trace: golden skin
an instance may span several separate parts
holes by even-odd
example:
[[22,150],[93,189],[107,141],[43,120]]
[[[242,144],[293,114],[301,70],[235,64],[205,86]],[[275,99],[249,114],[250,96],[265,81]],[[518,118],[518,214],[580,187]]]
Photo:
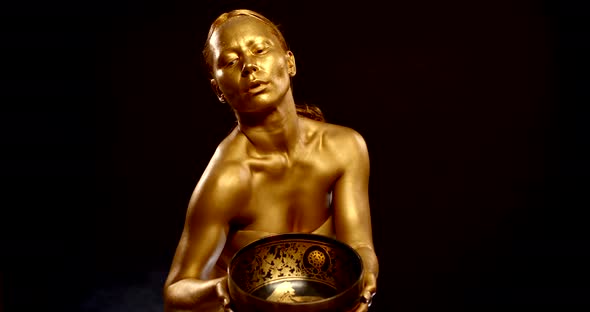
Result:
[[[221,142],[196,186],[189,203],[184,228],[164,288],[165,311],[225,311],[229,311],[229,296],[227,290],[227,263],[232,254],[247,243],[267,235],[292,232],[311,232],[334,237],[350,245],[358,251],[364,263],[364,297],[368,298],[375,293],[378,273],[378,262],[373,246],[368,192],[369,170],[369,158],[365,141],[359,133],[347,127],[311,120],[297,115],[290,82],[296,71],[294,54],[289,51],[285,51],[267,25],[254,17],[240,16],[231,18],[216,29],[209,42],[212,58],[212,86],[221,101],[227,103],[233,108],[239,125]],[[368,304],[361,304],[356,312],[368,311]]]

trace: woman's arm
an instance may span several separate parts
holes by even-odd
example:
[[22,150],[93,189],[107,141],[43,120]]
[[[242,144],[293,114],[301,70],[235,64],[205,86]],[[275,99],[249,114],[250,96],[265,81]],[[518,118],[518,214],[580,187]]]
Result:
[[356,311],[366,311],[376,291],[379,266],[373,243],[370,208],[368,194],[368,190],[370,167],[367,146],[361,135],[352,129],[346,129],[345,134],[338,139],[339,156],[343,167],[343,172],[334,187],[334,208],[336,237],[354,248],[362,258],[364,270],[364,283],[363,298],[364,304]]
[[240,203],[247,199],[249,184],[245,170],[241,165],[216,164],[212,163],[206,170],[196,187],[188,206],[184,228],[171,265],[170,271],[164,286],[164,299],[165,311],[218,311],[226,299],[225,305],[229,304],[229,297],[225,291],[226,277],[212,279],[211,273],[225,245],[231,219],[235,216]]

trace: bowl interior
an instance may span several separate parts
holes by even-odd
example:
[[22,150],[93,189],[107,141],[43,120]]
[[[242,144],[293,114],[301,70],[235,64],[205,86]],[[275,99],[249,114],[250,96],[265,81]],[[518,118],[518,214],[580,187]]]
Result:
[[[268,236],[244,247],[237,252],[232,259],[228,270],[230,287],[230,294],[237,292],[266,301],[292,304],[305,303],[324,300],[336,297],[359,283],[362,273],[362,263],[357,252],[349,246],[337,240],[321,235],[297,233]],[[240,300],[240,295],[233,296]]]

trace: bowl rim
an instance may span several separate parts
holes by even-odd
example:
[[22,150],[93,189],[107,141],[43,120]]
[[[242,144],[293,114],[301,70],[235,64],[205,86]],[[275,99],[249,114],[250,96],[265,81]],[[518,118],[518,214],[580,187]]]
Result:
[[[233,282],[230,272],[235,260],[248,249],[256,245],[263,245],[267,243],[284,239],[298,239],[315,241],[319,241],[325,243],[334,244],[342,248],[349,250],[358,260],[360,273],[357,279],[350,286],[331,297],[305,302],[289,303],[291,302],[276,302],[272,301],[272,305],[285,306],[295,306],[299,307],[316,305],[336,300],[348,293],[353,289],[360,286],[358,284],[362,282],[364,277],[364,267],[362,259],[359,253],[350,245],[333,237],[319,234],[296,232],[287,232],[289,233],[272,234],[256,240],[247,244],[242,247],[232,256],[227,268],[227,273],[228,283],[234,284],[239,292],[255,301],[268,303],[269,301],[251,294],[239,287],[237,283]],[[354,300],[359,300],[363,293],[359,293],[359,298]]]

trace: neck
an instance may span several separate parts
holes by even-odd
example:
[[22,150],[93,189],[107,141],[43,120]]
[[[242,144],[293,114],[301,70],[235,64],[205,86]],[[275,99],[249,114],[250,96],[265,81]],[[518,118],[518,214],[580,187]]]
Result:
[[300,143],[301,133],[299,121],[296,111],[294,101],[288,101],[266,112],[244,113],[236,113],[238,120],[238,128],[248,139],[256,151],[263,153],[281,152],[280,153],[292,154]]

